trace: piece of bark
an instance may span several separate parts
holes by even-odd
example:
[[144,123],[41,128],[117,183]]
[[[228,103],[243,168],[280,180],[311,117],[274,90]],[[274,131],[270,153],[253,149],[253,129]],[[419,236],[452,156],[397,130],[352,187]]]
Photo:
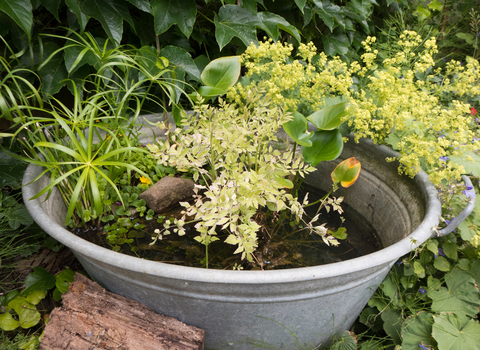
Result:
[[74,281],[70,285],[68,293],[63,296],[63,307],[54,309],[50,315],[50,320],[47,324],[40,345],[40,350],[91,350],[95,349],[122,350],[203,350],[205,330],[189,326],[178,320],[158,314],[142,304],[113,293],[106,291],[98,284],[77,273]]
[[187,201],[191,199],[194,194],[194,188],[195,184],[191,179],[178,178],[166,176],[152,186],[147,190],[139,195],[138,199],[144,199],[146,202],[146,206],[151,209],[157,214],[166,212],[170,209],[178,205],[182,201]]

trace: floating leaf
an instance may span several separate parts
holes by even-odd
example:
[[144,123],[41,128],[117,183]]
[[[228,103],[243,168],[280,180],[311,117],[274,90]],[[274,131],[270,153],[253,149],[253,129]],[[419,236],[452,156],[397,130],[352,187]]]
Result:
[[455,350],[478,349],[480,342],[480,324],[472,319],[470,319],[463,315],[459,316],[450,313],[448,314],[443,314],[434,316],[433,333],[432,331],[433,338],[437,341],[439,350]]
[[331,178],[335,183],[339,183],[342,187],[347,188],[354,184],[358,178],[361,170],[361,164],[355,157],[351,157],[339,163],[331,174]]

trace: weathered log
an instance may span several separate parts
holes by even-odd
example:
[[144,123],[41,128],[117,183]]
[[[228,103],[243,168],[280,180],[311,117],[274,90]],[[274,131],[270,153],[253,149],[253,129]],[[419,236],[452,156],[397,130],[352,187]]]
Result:
[[157,350],[161,349],[178,350],[204,350],[204,330],[183,323],[171,317],[167,317],[156,313],[142,304],[107,291],[96,283],[77,273],[74,282],[70,284],[69,291],[63,297],[63,307],[54,309],[46,326],[40,347],[41,350],[90,350],[94,349],[123,350]]
[[157,214],[166,212],[176,206],[182,201],[187,201],[191,199],[194,194],[194,189],[195,183],[190,179],[170,177],[166,176],[161,179],[147,190],[139,195],[138,199],[144,199],[148,208],[153,209]]

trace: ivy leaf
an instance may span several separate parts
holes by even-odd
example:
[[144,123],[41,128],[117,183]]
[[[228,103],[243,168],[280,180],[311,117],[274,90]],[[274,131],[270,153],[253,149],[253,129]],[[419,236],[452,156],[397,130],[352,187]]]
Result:
[[458,316],[454,314],[441,314],[434,317],[433,331],[432,334],[435,340],[437,341],[439,350],[453,350],[474,349],[478,349],[478,344],[480,344],[480,324],[472,319],[468,319],[465,315]]
[[9,0],[0,0],[0,10],[8,15],[25,33],[30,40],[31,36],[30,34],[33,22],[33,10],[32,5],[30,0],[17,0],[13,1]]
[[311,138],[312,146],[310,147],[303,147],[302,151],[306,162],[314,166],[318,165],[322,161],[327,160],[332,160],[337,158],[341,153],[343,149],[343,141],[342,136],[339,130],[335,128],[335,130],[320,131],[316,131]]
[[436,312],[453,312],[457,314],[464,314],[473,317],[476,315],[480,306],[480,294],[478,290],[475,286],[475,282],[472,274],[466,271],[455,269],[445,275],[445,281],[448,288],[442,287],[437,290],[428,290],[428,296],[433,300],[431,309]]
[[6,312],[2,314],[0,314],[0,328],[4,331],[11,331],[19,327],[19,322],[13,318],[13,316],[9,313],[11,312]]
[[134,24],[129,12],[127,4],[124,0],[79,0],[80,7],[83,13],[90,17],[94,18],[99,21],[107,34],[112,40],[118,44],[121,42],[123,31],[123,21],[126,20],[134,29]]
[[372,2],[368,0],[352,0],[348,2],[347,7],[348,8],[360,16],[364,19],[368,18],[370,15],[373,9]]
[[7,307],[13,308],[17,314],[19,319],[19,323],[20,327],[24,328],[24,329],[33,327],[40,322],[41,316],[40,314],[34,305],[28,302],[26,298],[22,297],[18,297],[10,302]]
[[28,275],[25,280],[25,289],[22,293],[22,295],[27,295],[34,290],[38,290],[42,291],[46,293],[47,291],[55,286],[55,276],[47,271],[42,267],[38,266],[34,268],[34,272]]
[[148,0],[126,0],[133,5],[138,9],[144,12],[148,13],[153,14],[153,13],[152,9]]
[[216,39],[220,49],[221,50],[230,42],[233,37],[237,37],[243,42],[246,47],[253,43],[258,46],[258,41],[256,37],[256,27],[259,23],[258,19],[248,10],[236,5],[227,5],[220,8],[218,15],[215,15],[214,21],[216,29],[215,33]]
[[282,17],[278,15],[268,12],[258,12],[257,17],[259,22],[258,27],[265,31],[268,35],[270,37],[276,40],[279,38],[279,29],[283,30],[291,35],[300,43],[301,41],[300,35],[297,29],[288,22]]
[[193,79],[200,82],[201,80],[200,74],[201,75],[200,71],[189,53],[184,49],[177,46],[167,46],[162,49],[161,53],[164,57],[168,59],[171,64],[181,68],[187,72]]
[[318,15],[329,28],[332,33],[335,26],[335,22],[339,24],[345,30],[345,20],[343,14],[343,10],[340,6],[336,5],[329,1],[314,0],[315,7],[315,11]]
[[402,328],[402,339],[403,337],[402,346],[402,350],[419,350],[419,344],[429,348],[433,346],[434,341],[431,334],[432,330],[433,319],[432,314],[425,312],[421,312],[416,315],[408,317],[404,324]]
[[309,139],[314,135],[310,133],[307,133],[308,121],[301,113],[294,111],[292,114],[294,118],[283,125],[284,131],[297,143],[302,146],[308,147],[312,147],[312,141]]
[[56,276],[56,282],[55,284],[58,289],[61,293],[66,293],[68,290],[70,282],[71,284],[74,280],[75,272],[69,268],[66,268],[68,269],[62,271],[58,274]]
[[154,26],[155,32],[158,36],[168,30],[172,25],[177,24],[181,32],[188,38],[189,38],[192,33],[197,13],[197,9],[195,0],[152,0],[151,4],[154,16]]
[[336,33],[338,34],[326,35],[322,36],[322,39],[324,46],[325,53],[329,56],[333,56],[337,54],[340,55],[344,55],[348,52],[350,44],[348,37],[343,33]]

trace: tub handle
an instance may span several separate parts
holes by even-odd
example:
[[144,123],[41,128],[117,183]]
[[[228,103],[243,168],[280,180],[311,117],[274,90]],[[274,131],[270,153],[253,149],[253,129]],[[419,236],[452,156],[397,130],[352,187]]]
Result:
[[[435,233],[430,237],[439,237],[444,236],[450,233],[457,228],[459,224],[471,214],[475,206],[476,196],[474,192],[474,196],[470,196],[469,201],[467,205],[463,211],[456,217],[444,228]],[[472,183],[469,177],[465,175],[461,175],[466,187],[473,187]]]

